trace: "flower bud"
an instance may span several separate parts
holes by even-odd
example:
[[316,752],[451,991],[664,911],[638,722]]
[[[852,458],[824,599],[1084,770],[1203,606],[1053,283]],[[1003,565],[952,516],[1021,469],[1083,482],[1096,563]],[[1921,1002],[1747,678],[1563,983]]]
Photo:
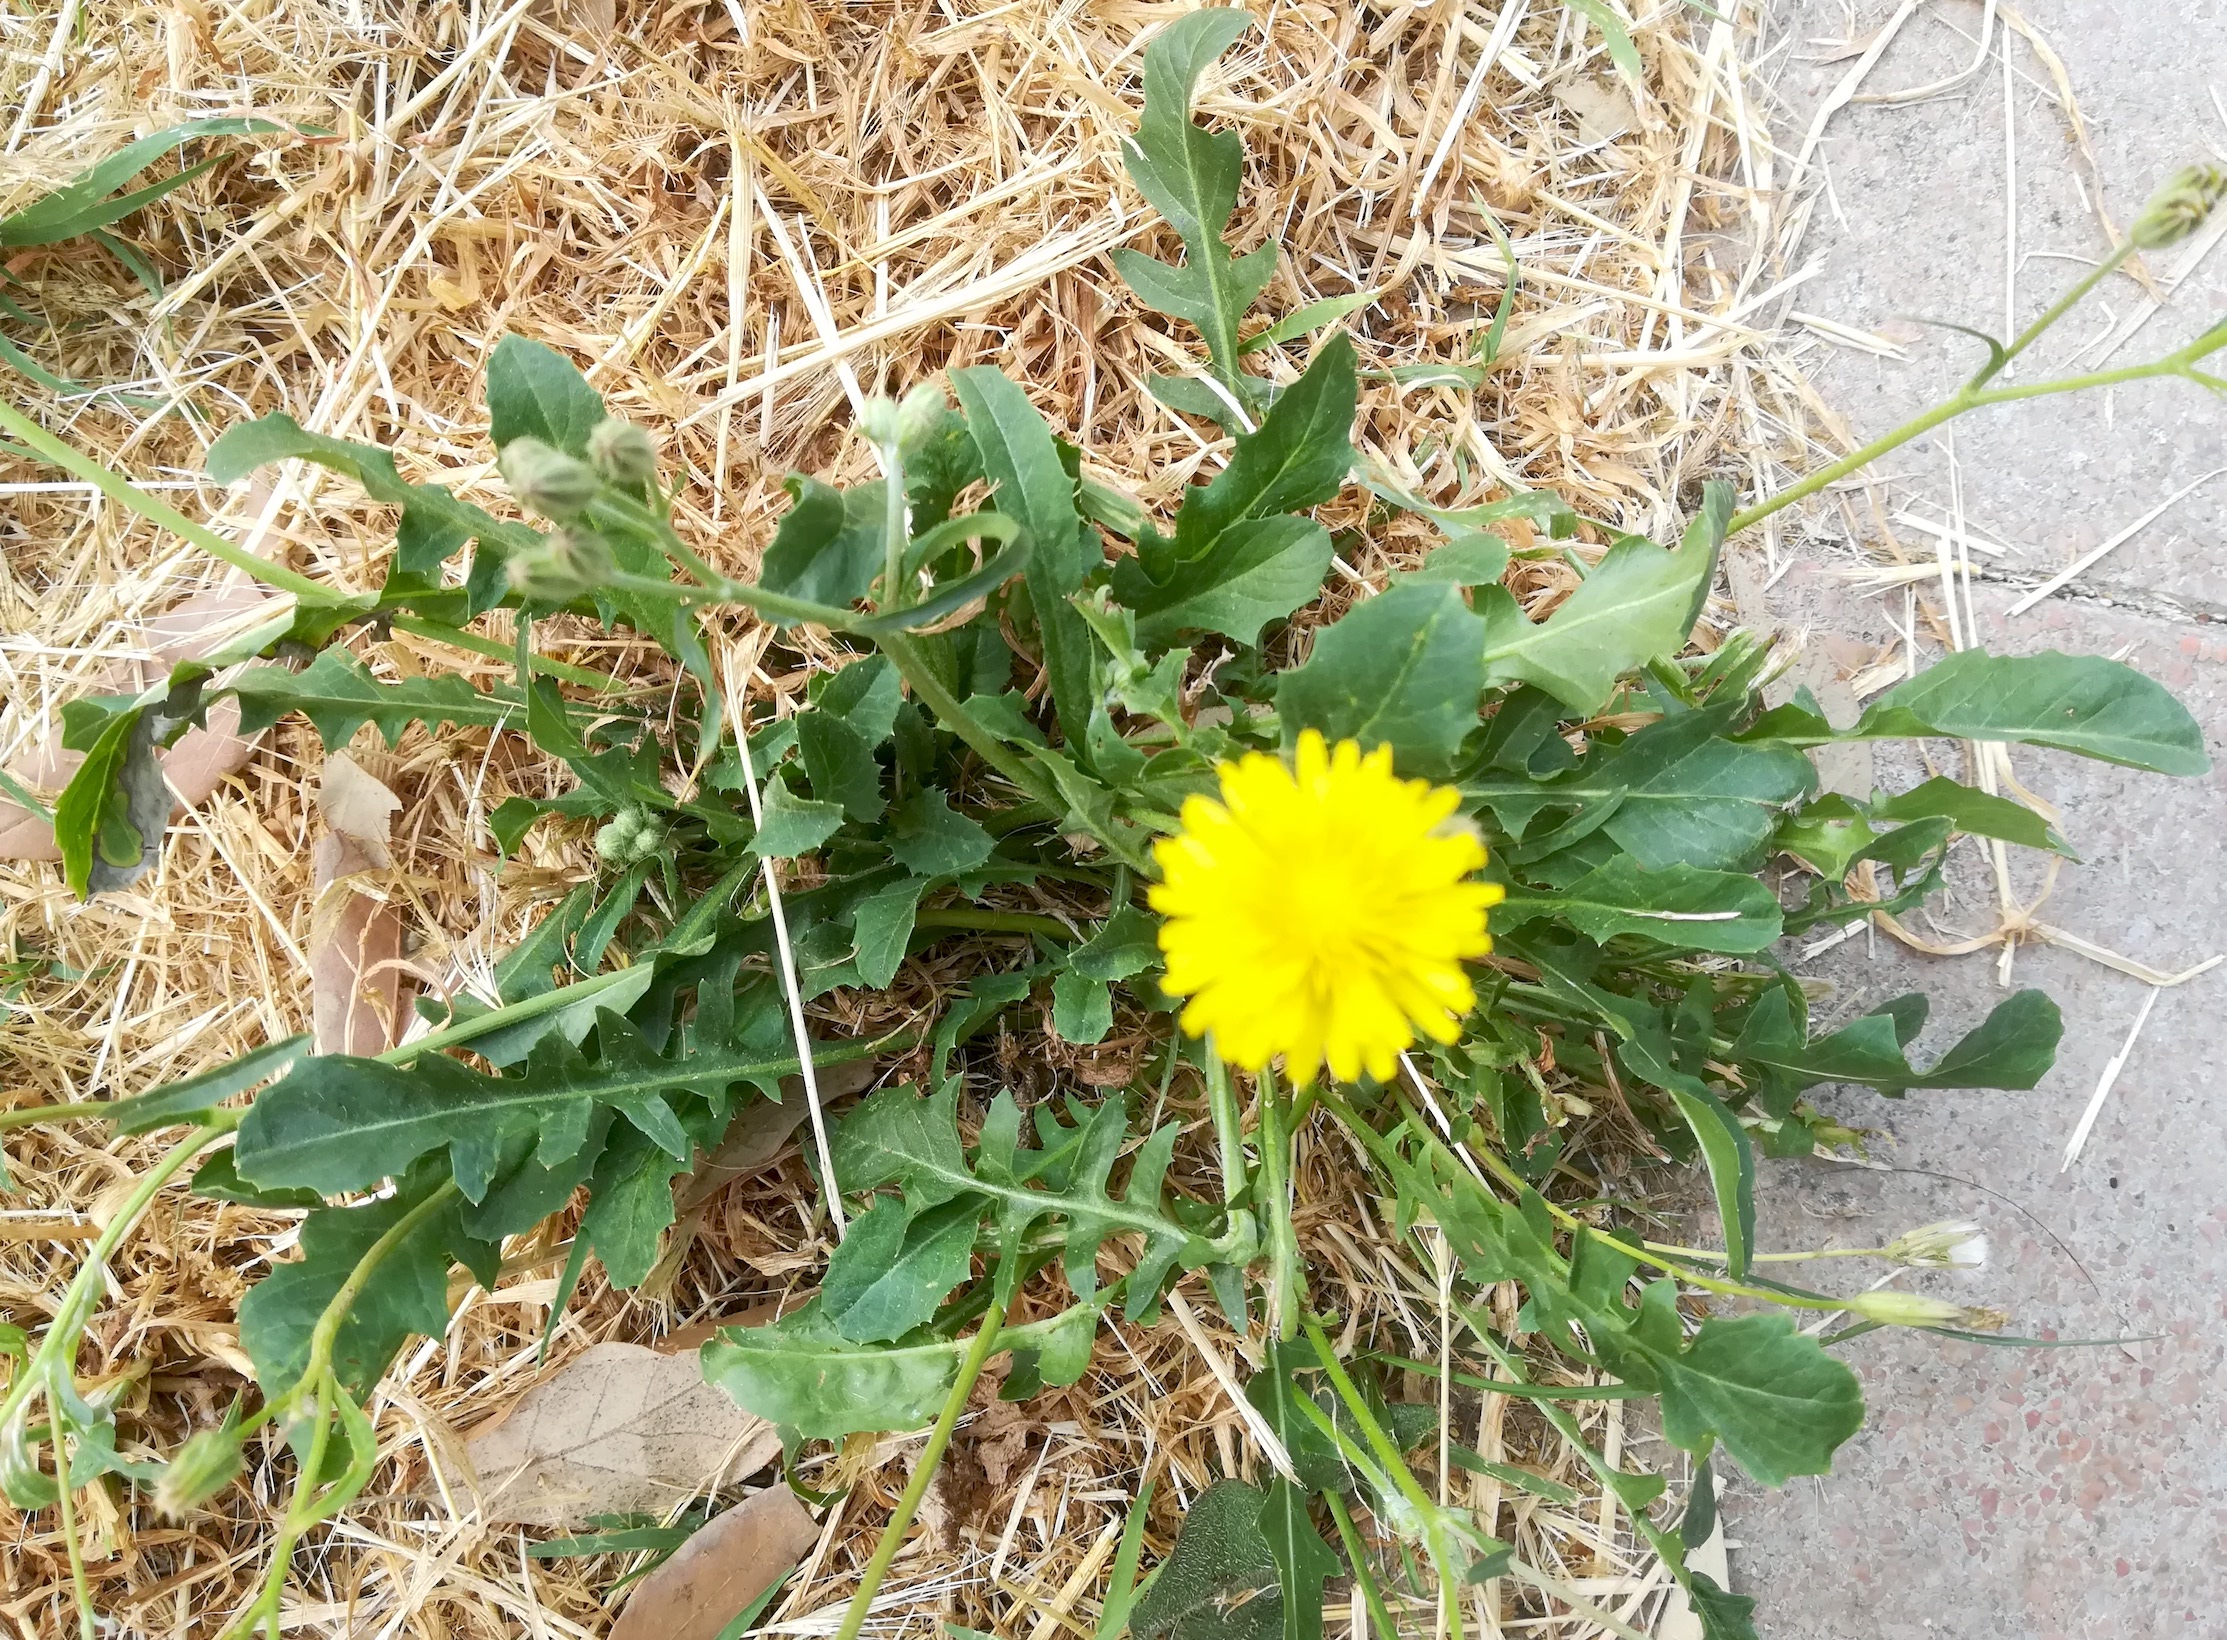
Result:
[[642,808],[630,806],[598,830],[595,841],[596,854],[607,863],[619,866],[630,866],[654,855],[665,840],[665,826],[655,815]]
[[2227,193],[2227,168],[2208,162],[2191,165],[2167,180],[2151,197],[2129,228],[2129,238],[2144,251],[2164,248],[2180,242],[2195,233]]
[[1950,1221],[1930,1225],[1908,1232],[1888,1244],[1884,1251],[1888,1258],[1906,1266],[1940,1268],[1976,1268],[1986,1263],[1989,1242],[1979,1226],[1967,1221]]
[[228,1420],[224,1426],[195,1433],[165,1466],[152,1494],[156,1508],[171,1519],[180,1519],[228,1487],[242,1468],[242,1440]]
[[1966,1310],[1961,1306],[1942,1300],[1891,1288],[1858,1294],[1844,1301],[1848,1310],[1869,1320],[1895,1326],[1930,1327],[1959,1324],[1966,1320]]
[[559,605],[568,604],[604,585],[617,569],[617,561],[607,543],[594,534],[559,528],[534,546],[513,553],[506,568],[512,589],[528,600]]
[[637,424],[615,417],[608,417],[593,429],[586,444],[589,462],[603,477],[616,484],[637,486],[651,482],[656,476],[657,451],[649,432]]
[[909,456],[921,450],[936,433],[950,408],[942,387],[932,383],[922,383],[910,390],[899,405],[896,426],[897,439],[901,449]]
[[899,406],[887,397],[877,395],[865,403],[860,412],[857,423],[860,434],[872,443],[885,448],[899,442]]
[[581,515],[596,495],[604,482],[595,469],[536,438],[518,437],[504,445],[498,456],[498,468],[515,497],[525,506],[552,519],[568,521]]

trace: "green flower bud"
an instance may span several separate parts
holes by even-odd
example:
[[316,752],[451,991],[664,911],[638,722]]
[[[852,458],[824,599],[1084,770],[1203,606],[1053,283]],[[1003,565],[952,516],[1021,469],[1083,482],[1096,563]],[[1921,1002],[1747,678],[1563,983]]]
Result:
[[593,468],[536,438],[517,437],[504,446],[498,456],[498,468],[516,498],[525,506],[552,519],[566,522],[582,514],[601,488],[603,480]]
[[165,1466],[154,1490],[153,1500],[157,1509],[172,1519],[181,1519],[228,1487],[242,1469],[242,1441],[228,1420],[224,1426],[195,1433]]
[[1884,1249],[1886,1256],[1898,1263],[1913,1267],[1956,1268],[1976,1268],[1984,1264],[1988,1255],[1988,1240],[1978,1225],[1965,1221],[1950,1221],[1921,1227],[1897,1238]]
[[949,408],[943,388],[933,383],[922,383],[910,390],[898,406],[896,425],[897,440],[902,451],[909,457],[921,450],[936,433]]
[[2227,193],[2227,168],[2207,162],[2191,165],[2166,181],[2151,197],[2128,230],[2133,244],[2145,250],[2161,249],[2181,242],[2196,232]]
[[1965,1308],[1947,1301],[1888,1288],[1860,1294],[1846,1300],[1846,1309],[1869,1320],[1895,1326],[1928,1327],[1962,1324],[1968,1319]]
[[606,863],[617,866],[630,866],[654,855],[664,842],[667,830],[659,818],[646,809],[631,807],[622,811],[598,831],[595,841],[596,854]]
[[893,401],[881,395],[866,401],[859,414],[857,425],[859,433],[870,442],[885,448],[899,442],[899,406]]
[[529,601],[560,605],[569,604],[605,584],[619,566],[608,544],[592,533],[559,528],[532,547],[513,553],[506,568],[512,589]]
[[637,424],[615,417],[608,417],[593,429],[587,443],[588,459],[595,469],[611,482],[631,486],[649,483],[656,477],[657,453],[655,444],[648,432]]

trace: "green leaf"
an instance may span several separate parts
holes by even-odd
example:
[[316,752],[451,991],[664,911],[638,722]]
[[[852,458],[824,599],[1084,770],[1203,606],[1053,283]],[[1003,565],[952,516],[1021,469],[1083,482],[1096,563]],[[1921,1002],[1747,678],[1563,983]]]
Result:
[[576,458],[585,459],[590,432],[609,415],[600,396],[568,358],[549,346],[515,334],[502,336],[488,363],[485,390],[491,418],[490,437],[499,449],[518,437],[533,437]]
[[1631,1330],[1601,1340],[1613,1366],[1651,1368],[1657,1380],[1665,1434],[1676,1446],[1699,1455],[1717,1441],[1758,1480],[1776,1488],[1795,1475],[1829,1473],[1833,1451],[1862,1425],[1863,1395],[1855,1373],[1796,1330],[1789,1315],[1775,1311],[1705,1321],[1689,1342],[1677,1314],[1675,1283],[1661,1280],[1649,1286]]
[[763,823],[753,841],[752,848],[762,859],[787,859],[809,854],[821,847],[842,825],[844,814],[841,804],[797,798],[779,772],[767,776],[762,785]]
[[1172,644],[1184,630],[1218,632],[1251,646],[1268,623],[1286,617],[1316,597],[1335,551],[1327,529],[1310,519],[1279,516],[1249,521],[1223,534],[1212,556],[1172,563],[1165,581],[1154,585],[1133,567],[1139,560],[1125,559],[1115,570],[1114,592],[1136,611],[1138,642],[1154,649]]
[[2051,747],[2112,763],[2173,775],[2198,776],[2211,768],[2195,718],[2161,684],[2114,660],[2048,651],[2029,656],[1992,656],[1975,649],[1950,655],[1874,702],[1852,733],[1861,737],[1930,733],[1977,741],[2012,741]]
[[1752,1598],[1733,1594],[1721,1588],[1705,1572],[1690,1572],[1689,1602],[1702,1623],[1704,1640],[1759,1640],[1751,1618],[1757,1602]]
[[1307,1496],[1287,1480],[1279,1479],[1271,1484],[1258,1516],[1258,1527],[1276,1567],[1281,1598],[1283,1640],[1321,1640],[1323,1629],[1323,1584],[1345,1568],[1323,1541],[1307,1516]]
[[1695,1078],[1680,1076],[1661,1080],[1697,1140],[1708,1167],[1725,1240],[1728,1274],[1732,1280],[1746,1280],[1753,1250],[1755,1210],[1753,1150],[1744,1129],[1726,1105]]
[[[204,467],[218,483],[231,484],[259,467],[288,459],[304,459],[353,479],[374,502],[401,507],[394,573],[419,580],[430,596],[445,559],[473,539],[492,549],[488,563],[497,565],[505,554],[539,542],[540,534],[522,523],[499,521],[479,507],[457,500],[444,486],[410,484],[400,478],[391,452],[377,447],[338,439],[303,429],[290,416],[275,412],[228,429],[209,449]],[[466,614],[486,609],[502,594],[500,576],[482,575],[482,565],[475,564]]]
[[1515,889],[1491,917],[1497,927],[1514,928],[1542,916],[1556,917],[1599,943],[1619,935],[1640,935],[1666,946],[1737,954],[1762,951],[1781,935],[1780,903],[1763,884],[1749,876],[1676,864],[1651,870],[1629,855],[1618,854],[1555,895]]
[[478,692],[461,677],[450,675],[407,678],[391,684],[375,681],[357,658],[338,648],[327,648],[302,672],[274,666],[250,668],[229,686],[240,702],[242,733],[255,734],[296,709],[308,717],[329,749],[343,747],[367,721],[376,725],[390,747],[397,744],[409,722],[491,729],[525,718],[525,707]]
[[1298,1408],[1298,1401],[1310,1398],[1293,1377],[1294,1369],[1317,1365],[1311,1346],[1286,1343],[1270,1338],[1263,1363],[1245,1383],[1246,1398],[1282,1440],[1303,1486],[1311,1493],[1349,1491],[1354,1477],[1330,1435]]
[[1067,965],[1076,973],[1095,980],[1121,981],[1143,971],[1159,961],[1158,924],[1134,906],[1124,905],[1118,908],[1090,939],[1070,952]]
[[922,790],[899,806],[892,816],[890,849],[892,856],[914,874],[925,877],[955,875],[980,867],[996,848],[995,839],[976,821],[954,810],[942,789],[931,787]]
[[[1260,1526],[1265,1494],[1239,1481],[1222,1479],[1199,1494],[1184,1517],[1178,1539],[1148,1590],[1131,1609],[1130,1632],[1138,1640],[1264,1640],[1284,1633],[1277,1563]],[[1228,1602],[1245,1593],[1261,1596],[1231,1610]]]
[[79,898],[127,885],[153,864],[174,803],[154,752],[154,709],[142,706],[115,714],[106,722],[54,805],[52,825],[66,883]]
[[191,1189],[200,1196],[265,1210],[277,1211],[324,1208],[325,1198],[317,1192],[297,1189],[266,1190],[249,1184],[238,1176],[232,1150],[216,1151],[199,1165],[191,1180]]
[[676,1217],[671,1181],[690,1167],[689,1159],[676,1157],[636,1127],[615,1129],[598,1159],[590,1181],[591,1198],[579,1224],[578,1242],[598,1256],[612,1285],[626,1290],[639,1286],[658,1261],[662,1233]]
[[920,900],[932,880],[913,876],[893,883],[861,901],[853,913],[854,947],[853,962],[861,983],[875,989],[887,988],[901,964],[914,929]]
[[[311,1331],[369,1249],[435,1187],[430,1174],[390,1197],[360,1206],[316,1211],[302,1222],[299,1261],[279,1265],[241,1300],[238,1318],[240,1342],[254,1364],[257,1383],[268,1401],[290,1389],[307,1363]],[[385,1257],[355,1297],[339,1327],[332,1360],[343,1391],[359,1400],[368,1395],[406,1340],[414,1334],[438,1336],[448,1327],[447,1274],[454,1254],[483,1270],[495,1249],[464,1235],[454,1206],[431,1215]]]
[[1177,515],[1174,554],[1181,561],[1212,556],[1223,536],[1246,521],[1302,511],[1337,495],[1355,461],[1350,439],[1358,399],[1353,344],[1342,333],[1326,342],[1300,378],[1279,394],[1255,432],[1237,437],[1228,466],[1212,482],[1188,492]]
[[183,122],[138,139],[85,170],[63,186],[0,220],[0,249],[52,244],[108,226],[177,188],[218,162],[207,159],[167,179],[119,198],[111,198],[115,191],[170,151],[197,137],[283,133],[287,127],[261,119],[231,116]]
[[1070,1287],[1086,1300],[1096,1289],[1096,1252],[1108,1236],[1136,1231],[1146,1242],[1130,1278],[1127,1309],[1133,1320],[1149,1312],[1165,1276],[1179,1264],[1188,1269],[1211,1255],[1205,1243],[1161,1210],[1162,1183],[1177,1128],[1172,1123],[1155,1132],[1137,1152],[1123,1200],[1113,1197],[1108,1184],[1127,1134],[1125,1103],[1119,1096],[1109,1098],[1077,1129],[1058,1129],[1059,1145],[1042,1152],[1019,1145],[1019,1113],[1008,1092],[995,1100],[975,1166],[967,1166],[956,1123],[957,1078],[933,1096],[921,1097],[907,1084],[871,1095],[840,1123],[831,1148],[837,1177],[846,1195],[896,1185],[912,1215],[963,1197],[982,1198],[1009,1247],[1047,1214],[1065,1220],[1064,1263]]
[[1203,332],[1218,374],[1234,386],[1239,355],[1237,335],[1242,316],[1273,272],[1276,256],[1273,244],[1235,260],[1221,238],[1234,208],[1242,174],[1243,149],[1235,132],[1209,132],[1190,120],[1191,99],[1203,70],[1252,24],[1248,14],[1234,7],[1193,12],[1170,23],[1147,47],[1144,63],[1144,106],[1137,135],[1124,144],[1124,162],[1140,191],[1183,240],[1188,257],[1182,266],[1163,264],[1127,249],[1114,252],[1115,268],[1149,308],[1189,321]]
[[1961,832],[2008,841],[2022,846],[2071,855],[2070,845],[2042,815],[2013,800],[1984,792],[1945,776],[1935,776],[1910,791],[1873,802],[1869,810],[1875,819],[1898,823],[1930,818],[1946,818]]
[[791,474],[785,482],[794,504],[782,518],[762,559],[759,585],[771,592],[841,609],[865,597],[883,566],[884,490],[878,479],[841,492],[805,474]]
[[1442,582],[1459,586],[1485,586],[1498,583],[1511,558],[1507,543],[1498,536],[1482,531],[1462,531],[1427,554],[1423,564],[1399,577],[1402,582]]
[[114,1103],[107,1113],[119,1133],[132,1134],[191,1119],[217,1107],[226,1099],[282,1074],[309,1051],[311,1038],[305,1033],[261,1046],[209,1070]]
[[956,1377],[962,1342],[933,1338],[915,1343],[856,1343],[845,1336],[824,1311],[825,1299],[816,1297],[790,1314],[765,1325],[724,1329],[702,1349],[703,1375],[748,1411],[806,1439],[835,1439],[848,1434],[922,1428],[934,1419]]
[[978,1200],[950,1202],[913,1217],[904,1203],[885,1199],[855,1221],[832,1255],[820,1289],[821,1311],[846,1338],[865,1343],[892,1340],[928,1323],[947,1295],[969,1277],[981,1211]]
[[872,744],[852,725],[823,708],[806,711],[797,718],[798,746],[815,798],[839,805],[850,819],[869,823],[879,818],[886,806],[882,793],[882,774]]
[[1318,632],[1307,664],[1280,675],[1275,699],[1287,749],[1305,728],[1318,729],[1330,743],[1355,739],[1366,752],[1389,743],[1397,765],[1406,774],[1441,775],[1451,768],[1465,736],[1476,727],[1484,678],[1478,623],[1455,584],[1404,583],[1353,606],[1338,622]]
[[1049,427],[1030,404],[1024,391],[993,366],[972,366],[952,373],[951,381],[982,459],[982,469],[993,486],[992,502],[1000,512],[1021,522],[1031,542],[1032,585],[1040,579],[1049,595],[1062,597],[1078,588],[1103,558],[1094,533],[1086,530],[1077,508],[1075,480],[1066,468]]
[[2037,990],[2021,991],[1998,1005],[1983,1023],[1953,1046],[1929,1072],[1915,1071],[1904,1054],[1905,1031],[1895,1015],[1884,1010],[1865,1016],[1822,1038],[1807,1040],[1785,990],[1773,988],[1758,998],[1731,1053],[1734,1060],[1766,1069],[1781,1086],[1793,1091],[1823,1082],[1867,1084],[1892,1093],[1915,1088],[1997,1088],[2020,1091],[2035,1087],[2049,1068],[2062,1033],[2062,1016],[2051,998]]
[[458,1183],[473,1202],[483,1198],[506,1142],[538,1134],[538,1157],[545,1166],[569,1158],[585,1140],[591,1105],[613,1107],[668,1153],[685,1161],[689,1142],[663,1095],[686,1092],[723,1102],[737,1084],[773,1085],[796,1069],[793,1055],[701,1042],[677,1057],[660,1057],[622,1016],[606,1011],[597,1021],[598,1058],[586,1059],[558,1036],[544,1037],[518,1077],[489,1077],[441,1055],[422,1056],[408,1070],[374,1060],[331,1055],[305,1057],[257,1099],[241,1123],[236,1155],[242,1175],[259,1186],[311,1188],[330,1196],[400,1174],[421,1156],[447,1146]]
[[1649,661],[1678,653],[1703,606],[1733,507],[1731,486],[1712,481],[1706,488],[1703,510],[1689,525],[1677,549],[1667,551],[1638,536],[1618,540],[1577,590],[1544,623],[1532,624],[1505,589],[1484,588],[1478,605],[1485,620],[1485,659],[1489,681],[1535,683],[1581,714],[1595,713],[1609,702],[1618,679]]
[[1076,1046],[1090,1046],[1102,1041],[1112,1028],[1113,1018],[1109,989],[1106,983],[1070,970],[1056,975],[1052,985],[1053,1029],[1061,1040]]
[[1294,340],[1374,303],[1382,293],[1376,290],[1362,290],[1305,304],[1242,342],[1238,351],[1243,355]]

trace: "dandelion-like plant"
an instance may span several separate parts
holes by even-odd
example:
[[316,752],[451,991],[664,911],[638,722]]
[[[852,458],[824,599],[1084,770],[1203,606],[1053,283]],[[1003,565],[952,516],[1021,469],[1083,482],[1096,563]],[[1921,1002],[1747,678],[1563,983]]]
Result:
[[1389,745],[1366,754],[1350,739],[1331,747],[1313,730],[1298,739],[1295,764],[1258,752],[1220,769],[1221,801],[1195,795],[1182,806],[1182,832],[1155,845],[1164,880],[1151,891],[1151,904],[1166,917],[1159,940],[1167,961],[1166,990],[1188,999],[1181,1026],[1194,1036],[1209,1036],[1228,1062],[1256,1072],[1280,1056],[1294,1082],[1308,1084],[1325,1064],[1335,1079],[1391,1078],[1399,1055],[1420,1034],[1452,1044],[1476,997],[1462,963],[1490,952],[1487,911],[1506,894],[1501,886],[1473,880],[1487,853],[1475,832],[1455,819],[1458,791],[1394,776]]

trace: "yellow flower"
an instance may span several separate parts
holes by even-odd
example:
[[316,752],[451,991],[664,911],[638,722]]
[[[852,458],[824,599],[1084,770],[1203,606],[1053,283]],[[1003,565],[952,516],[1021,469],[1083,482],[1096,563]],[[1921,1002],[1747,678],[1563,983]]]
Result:
[[1501,886],[1466,880],[1487,858],[1480,840],[1452,818],[1459,792],[1393,776],[1389,746],[1364,756],[1352,740],[1330,747],[1311,729],[1298,740],[1296,768],[1258,752],[1220,768],[1221,802],[1194,795],[1181,808],[1182,832],[1154,845],[1163,876],[1149,901],[1166,919],[1160,932],[1168,992],[1188,998],[1180,1023],[1192,1036],[1210,1036],[1226,1061],[1255,1072],[1280,1054],[1293,1081],[1307,1085],[1325,1063],[1334,1079],[1389,1078],[1418,1031],[1451,1044],[1476,997],[1461,961],[1488,953],[1487,909],[1505,896]]

